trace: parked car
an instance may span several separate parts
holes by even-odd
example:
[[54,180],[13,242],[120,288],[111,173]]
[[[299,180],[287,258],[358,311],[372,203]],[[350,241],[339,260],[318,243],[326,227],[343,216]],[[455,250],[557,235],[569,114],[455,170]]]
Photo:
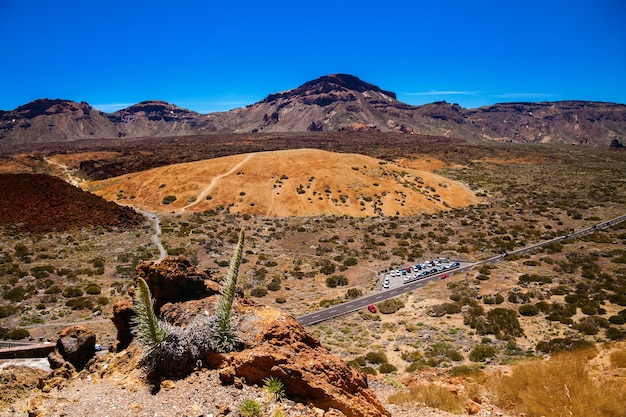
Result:
[[444,274],[441,275],[441,278],[442,280],[447,278],[448,276],[448,275],[444,273]]
[[376,313],[377,311],[376,307],[374,305],[370,305],[367,307],[370,312],[372,313]]

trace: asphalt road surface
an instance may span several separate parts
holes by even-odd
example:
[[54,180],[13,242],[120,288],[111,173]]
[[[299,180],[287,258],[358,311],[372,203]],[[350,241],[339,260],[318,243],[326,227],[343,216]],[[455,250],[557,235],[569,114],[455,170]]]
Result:
[[434,281],[441,280],[442,275],[447,274],[448,276],[456,272],[467,271],[475,267],[483,264],[499,262],[503,260],[508,256],[516,254],[523,254],[549,244],[579,237],[611,226],[626,220],[626,215],[621,216],[585,229],[561,236],[504,254],[474,263],[462,263],[460,267],[453,270],[449,270],[408,283],[372,294],[344,303],[325,308],[321,310],[298,317],[297,320],[303,325],[312,325],[338,317],[347,314],[388,299],[393,298],[407,292],[419,289]]

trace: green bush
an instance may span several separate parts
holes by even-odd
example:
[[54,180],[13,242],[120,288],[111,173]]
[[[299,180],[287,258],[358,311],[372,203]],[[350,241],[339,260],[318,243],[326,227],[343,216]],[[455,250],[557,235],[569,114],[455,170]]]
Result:
[[242,401],[239,405],[239,411],[242,417],[253,417],[261,415],[262,410],[260,404],[253,399],[247,398]]
[[626,318],[623,316],[619,315],[615,315],[610,317],[609,317],[608,321],[613,324],[620,325],[626,323]]
[[378,371],[382,374],[386,374],[390,373],[395,372],[397,371],[397,367],[391,364],[387,363],[384,363],[380,365]]
[[85,292],[88,294],[93,295],[97,295],[101,294],[101,290],[100,286],[94,283],[89,283],[85,288]]
[[497,353],[497,349],[490,345],[483,344],[479,344],[472,349],[469,354],[469,360],[476,362],[484,362],[486,358],[494,357]]
[[282,304],[287,302],[286,297],[282,296],[278,296],[280,297],[276,297],[275,302],[279,304]]
[[57,285],[52,285],[52,286],[45,290],[44,293],[45,294],[59,294],[63,292],[62,288]]
[[0,318],[5,318],[10,316],[18,312],[18,310],[16,307],[9,305],[3,305],[1,306],[0,307]]
[[335,275],[331,276],[326,279],[326,283],[327,287],[332,288],[334,288],[338,286],[344,286],[348,285],[348,278],[344,275]]
[[344,266],[352,266],[357,265],[358,261],[356,258],[352,257],[350,257],[343,262]]
[[17,302],[21,301],[25,298],[26,292],[26,290],[21,286],[17,286],[13,288],[4,293],[3,298],[10,301]]
[[177,200],[176,196],[170,195],[163,198],[162,203],[164,205],[168,205]]
[[256,287],[250,291],[250,295],[254,297],[264,297],[268,292],[265,286],[258,286]]
[[363,373],[373,375],[377,375],[378,372],[377,372],[375,368],[369,366],[365,366],[360,369]]
[[404,307],[404,302],[397,298],[388,299],[383,301],[378,304],[378,308],[381,313],[386,314],[392,314]]
[[519,307],[518,312],[523,316],[535,316],[539,313],[539,309],[536,306],[528,304],[527,305],[523,305]]
[[363,294],[362,290],[358,288],[352,288],[348,290],[345,295],[345,299],[355,299],[362,296]]
[[383,364],[388,362],[388,359],[385,353],[381,352],[375,352],[371,351],[373,352],[368,352],[365,357],[368,362],[374,364]]
[[77,287],[68,287],[63,291],[62,295],[66,298],[70,298],[79,297],[83,295],[83,290]]
[[5,331],[0,332],[0,337],[4,339],[17,340],[25,339],[26,338],[30,337],[30,334],[28,330],[24,329],[4,329]]

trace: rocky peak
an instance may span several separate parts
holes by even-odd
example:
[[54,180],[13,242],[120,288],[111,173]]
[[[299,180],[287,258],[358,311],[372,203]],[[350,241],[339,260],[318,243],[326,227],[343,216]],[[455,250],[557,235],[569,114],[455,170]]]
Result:
[[71,113],[81,111],[86,115],[90,113],[93,109],[91,106],[84,102],[78,103],[72,101],[59,99],[45,99],[39,99],[18,107],[11,112],[4,112],[8,115],[16,119],[32,119],[38,116],[45,115],[50,115],[66,113]]
[[180,120],[183,119],[192,119],[200,115],[199,114],[190,110],[181,108],[167,102],[158,100],[153,100],[149,101],[144,101],[124,109],[118,111],[109,116],[109,118],[116,121],[123,120],[128,121],[129,117],[132,118],[140,116],[146,117],[150,121],[158,121],[162,120],[167,122]]
[[354,92],[362,93],[369,91],[383,94],[395,100],[397,95],[392,92],[386,91],[375,85],[365,82],[354,76],[346,74],[331,74],[308,82],[294,89],[284,92],[271,94],[264,99],[261,103],[268,103],[279,99],[302,98],[309,96],[316,95],[342,94]]

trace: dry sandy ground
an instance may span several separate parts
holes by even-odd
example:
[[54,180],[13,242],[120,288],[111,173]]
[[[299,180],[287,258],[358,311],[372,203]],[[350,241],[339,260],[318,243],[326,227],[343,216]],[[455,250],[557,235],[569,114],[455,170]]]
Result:
[[[290,150],[244,154],[162,167],[105,180],[82,184],[85,189],[112,201],[156,212],[201,211],[230,206],[230,212],[282,216],[346,215],[355,217],[383,215],[389,216],[428,213],[475,204],[481,201],[468,188],[459,183],[429,172],[357,154],[344,154],[311,149]],[[175,196],[176,200],[168,204],[162,204],[166,196]]]

